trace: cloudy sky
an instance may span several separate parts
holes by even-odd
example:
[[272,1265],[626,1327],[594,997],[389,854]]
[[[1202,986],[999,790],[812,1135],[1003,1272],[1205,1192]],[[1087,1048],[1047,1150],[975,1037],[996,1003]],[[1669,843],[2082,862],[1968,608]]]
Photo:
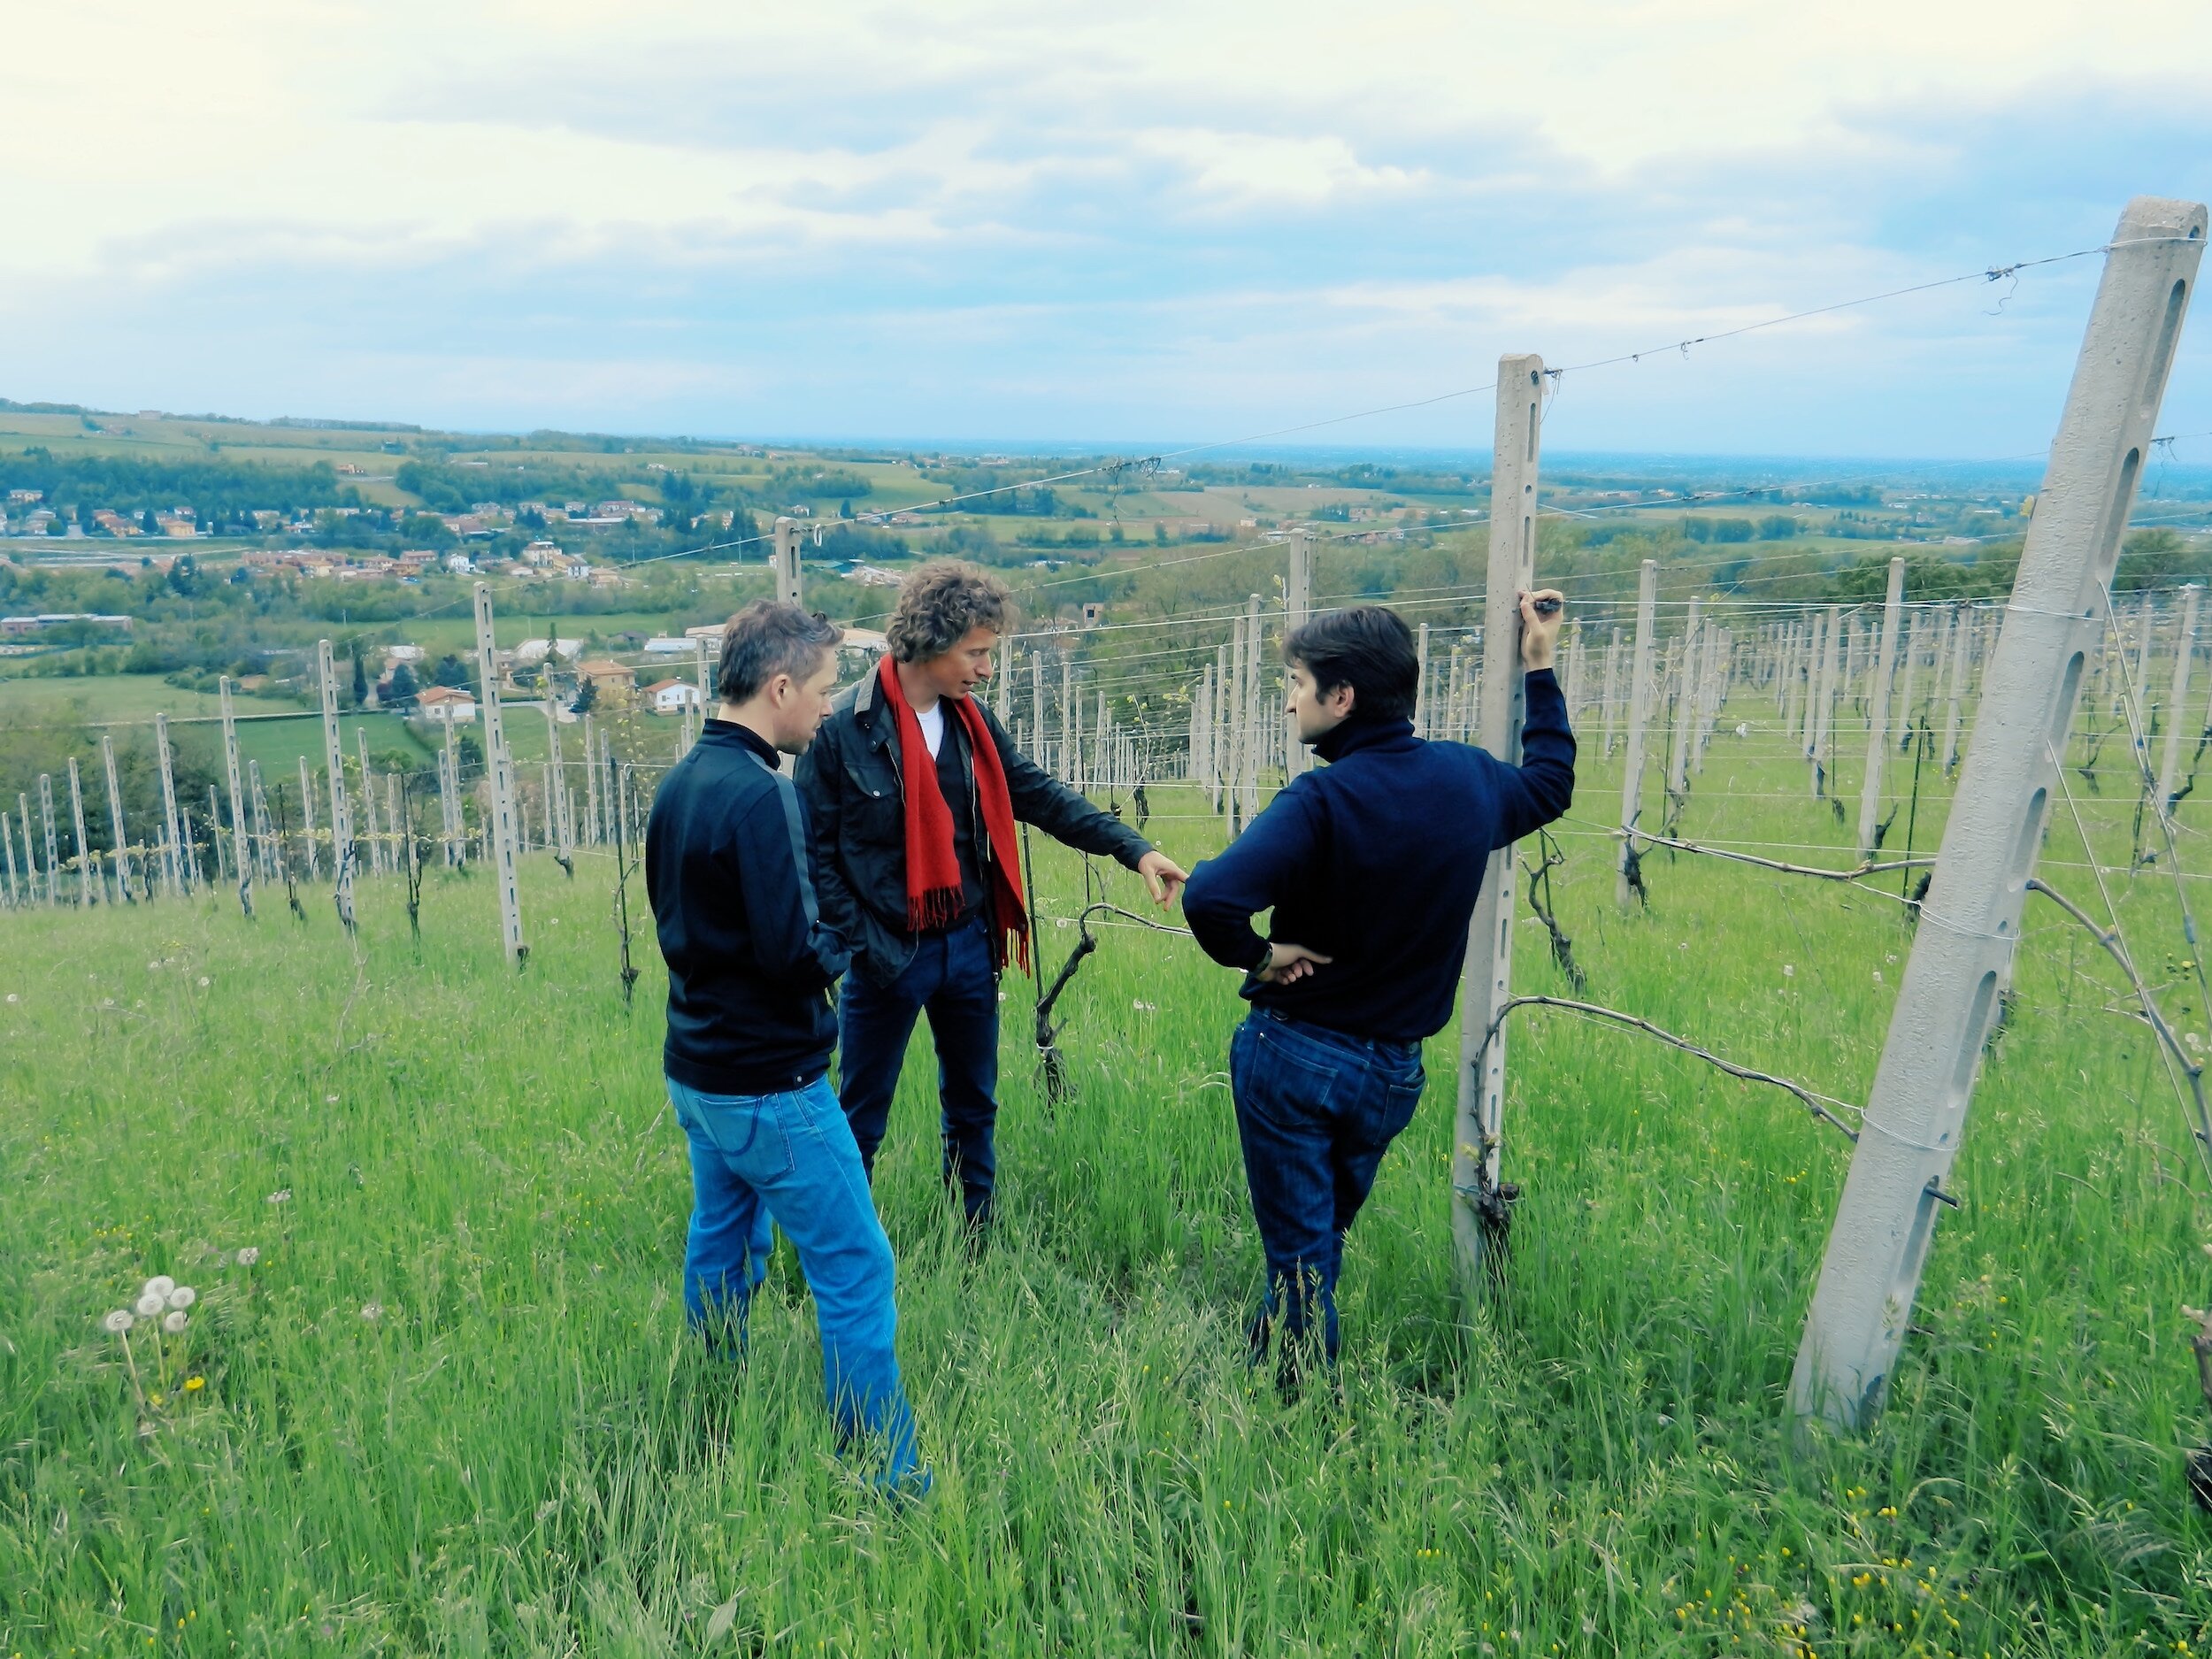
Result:
[[[1694,0],[1312,4],[1301,0],[864,4],[209,0],[188,6],[74,0],[14,9],[0,108],[0,396],[255,415],[309,414],[489,427],[1154,446],[1251,433],[1481,384],[1509,349],[1569,365],[1886,288],[2099,244],[2129,195],[2212,193],[2212,8],[2197,0]],[[1564,379],[1546,433],[1554,448],[1996,457],[2047,443],[2097,273],[2093,257]],[[1327,427],[1316,441],[1487,448],[1488,401],[1480,396]],[[2212,432],[2212,317],[2198,316],[2162,428]]]

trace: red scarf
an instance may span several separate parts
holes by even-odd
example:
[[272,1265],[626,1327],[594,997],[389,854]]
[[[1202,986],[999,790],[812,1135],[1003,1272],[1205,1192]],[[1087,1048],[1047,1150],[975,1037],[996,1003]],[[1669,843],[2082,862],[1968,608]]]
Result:
[[[903,781],[908,928],[915,933],[948,927],[959,918],[964,896],[950,811],[939,787],[935,764],[889,655],[879,671],[882,693],[896,723]],[[1002,970],[1010,958],[1010,934],[1018,941],[1019,963],[1026,970],[1029,959],[1029,924],[1019,878],[1010,795],[997,748],[972,698],[941,699],[940,705],[959,719],[966,734],[981,818],[982,864],[995,966]]]

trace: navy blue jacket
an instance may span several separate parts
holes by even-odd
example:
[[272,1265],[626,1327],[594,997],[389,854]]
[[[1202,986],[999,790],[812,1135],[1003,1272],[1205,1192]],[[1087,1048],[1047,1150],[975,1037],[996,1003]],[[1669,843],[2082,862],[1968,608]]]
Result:
[[1417,739],[1409,721],[1347,721],[1315,746],[1329,766],[1296,778],[1225,851],[1191,872],[1183,910],[1201,946],[1217,962],[1250,971],[1264,958],[1267,946],[1251,927],[1251,917],[1271,907],[1271,937],[1333,957],[1295,985],[1247,985],[1254,1003],[1366,1040],[1414,1042],[1436,1033],[1449,1021],[1488,855],[1558,818],[1571,805],[1576,748],[1555,676],[1546,669],[1527,673],[1523,764],[1516,768],[1471,745]]
[[657,793],[646,832],[645,874],[669,982],[664,1071],[679,1082],[709,1094],[757,1094],[793,1090],[826,1074],[837,1026],[828,991],[848,966],[849,950],[839,933],[818,920],[804,806],[771,744],[744,726],[710,718],[694,748],[664,775]]

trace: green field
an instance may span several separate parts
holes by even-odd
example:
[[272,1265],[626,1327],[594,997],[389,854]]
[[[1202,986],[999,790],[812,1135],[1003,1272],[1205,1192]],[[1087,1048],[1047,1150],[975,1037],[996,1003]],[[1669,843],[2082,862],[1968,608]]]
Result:
[[[787,1262],[764,1288],[742,1367],[712,1364],[685,1334],[677,1288],[689,1186],[658,1083],[661,977],[647,935],[634,1009],[618,993],[610,858],[588,855],[572,882],[530,860],[526,972],[498,961],[489,881],[433,875],[414,942],[395,882],[365,884],[357,943],[312,894],[303,926],[266,894],[257,924],[219,899],[127,912],[0,915],[0,1025],[10,1109],[0,1118],[0,1654],[2093,1655],[2200,1651],[2212,1615],[2212,1534],[2186,1496],[2180,1454],[2206,1433],[2179,1304],[2212,1301],[2205,1178],[2159,1061],[2094,943],[2047,907],[2030,910],[2011,1012],[1990,1054],[1889,1409],[1866,1439],[1791,1447],[1783,1393],[1850,1147],[1793,1102],[1640,1038],[1537,1010],[1515,1017],[1506,1176],[1523,1184],[1509,1283],[1471,1317],[1455,1286],[1447,1183],[1455,1036],[1431,1045],[1429,1095],[1350,1240],[1342,1395],[1286,1405],[1243,1367],[1240,1328],[1260,1275],[1224,1075],[1236,983],[1180,940],[1117,927],[1063,1002],[1073,1091],[1055,1110],[1033,1084],[1027,980],[1006,986],[1002,1231],[979,1261],[962,1251],[938,1185],[927,1045],[917,1043],[877,1189],[901,1265],[902,1348],[937,1487],[917,1509],[887,1508],[833,1457],[810,1305]],[[1912,933],[1893,896],[1655,852],[1648,913],[1616,913],[1609,851],[1618,773],[1586,733],[1584,780],[1554,882],[1592,997],[1849,1101],[1863,1100]],[[1760,699],[1740,689],[1689,798],[1682,829],[1841,866],[1846,837]],[[2086,814],[2139,961],[2178,981],[2183,948],[2168,879],[2124,871],[2134,793],[2108,743]],[[99,1323],[158,1271],[201,1291],[186,1334],[126,1350]],[[1066,955],[1085,879],[1078,861],[1040,846],[1047,972]],[[1219,838],[1193,795],[1164,789],[1153,833],[1187,859]],[[2095,911],[2081,840],[2061,810],[2043,873]],[[1520,931],[1519,985],[1565,987],[1534,924]],[[1932,846],[1946,787],[1923,769],[1914,844]],[[2201,1041],[2206,1013],[2177,981],[2169,1010]]]

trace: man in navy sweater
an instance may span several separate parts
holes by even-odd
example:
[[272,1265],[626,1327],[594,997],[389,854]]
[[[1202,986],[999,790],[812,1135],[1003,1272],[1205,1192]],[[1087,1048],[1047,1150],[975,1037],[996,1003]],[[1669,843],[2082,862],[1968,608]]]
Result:
[[[1291,634],[1282,646],[1299,737],[1331,764],[1295,779],[1220,856],[1200,864],[1188,879],[1184,910],[1199,943],[1216,961],[1244,970],[1250,1011],[1231,1044],[1232,1086],[1251,1198],[1266,1260],[1268,1286],[1250,1332],[1254,1363],[1263,1361],[1279,1324],[1279,1380],[1292,1390],[1317,1324],[1321,1352],[1333,1363],[1340,1343],[1335,1294],[1345,1234],[1370,1192],[1385,1150],[1412,1118],[1425,1084],[1419,1044],[1448,1024],[1468,944],[1468,928],[1489,854],[1558,818],[1571,802],[1575,745],[1552,665],[1559,622],[1555,591],[1521,595],[1526,715],[1518,767],[1470,745],[1418,739],[1410,725],[1419,673],[1413,634],[1395,612],[1376,606],[1325,614]],[[1271,908],[1271,941],[1259,938],[1250,918]]]
[[773,1220],[793,1241],[817,1308],[826,1393],[843,1447],[863,1435],[879,1437],[885,1458],[879,1482],[905,1495],[919,1495],[930,1479],[917,1460],[914,1423],[896,1363],[893,1255],[872,1202],[859,1150],[826,1076],[837,1028],[829,993],[850,958],[849,943],[818,917],[804,807],[778,755],[803,753],[830,711],[840,631],[795,605],[759,601],[732,618],[723,641],[717,715],[660,784],[646,832],[645,875],[670,983],[664,1064],[669,1097],[689,1143],[695,1195],[682,1285],[687,1316],[718,1353],[742,1350],[749,1301],[766,1273]]

